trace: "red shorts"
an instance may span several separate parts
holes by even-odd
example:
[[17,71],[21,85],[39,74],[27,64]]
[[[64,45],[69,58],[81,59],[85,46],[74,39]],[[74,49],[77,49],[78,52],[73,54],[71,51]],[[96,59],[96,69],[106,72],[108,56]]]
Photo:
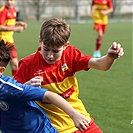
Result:
[[16,47],[15,47],[14,43],[9,44],[14,46],[13,47],[13,48],[11,52],[10,51],[12,58],[18,58],[17,51]]
[[106,25],[98,24],[99,23],[94,23],[94,28],[93,29],[97,31],[102,30],[103,32],[104,35],[106,29]]
[[91,121],[88,128],[86,129],[88,130],[85,130],[82,132],[78,130],[72,133],[103,133],[100,128],[96,125],[93,118],[91,118]]

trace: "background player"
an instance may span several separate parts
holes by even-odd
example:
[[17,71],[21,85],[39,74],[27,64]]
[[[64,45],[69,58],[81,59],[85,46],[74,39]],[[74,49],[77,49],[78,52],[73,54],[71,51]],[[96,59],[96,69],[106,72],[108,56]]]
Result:
[[12,45],[14,46],[13,50],[11,52],[12,58],[10,62],[11,70],[12,70],[12,74],[13,76],[16,72],[18,68],[18,57],[16,49],[14,42],[13,36],[14,32],[23,32],[23,30],[27,28],[27,24],[24,22],[20,21],[16,21],[17,11],[15,7],[14,6],[15,0],[4,0],[5,4],[5,5],[0,8],[0,40],[2,40],[2,38],[5,42],[9,42],[11,46]]
[[113,8],[112,1],[110,0],[92,0],[90,14],[89,16],[93,18],[94,26],[94,28],[92,29],[96,30],[98,35],[96,39],[96,43],[95,52],[94,50],[93,56],[97,58],[101,57],[101,54],[100,50],[102,43],[104,35],[108,21],[108,14],[112,12],[113,12]]

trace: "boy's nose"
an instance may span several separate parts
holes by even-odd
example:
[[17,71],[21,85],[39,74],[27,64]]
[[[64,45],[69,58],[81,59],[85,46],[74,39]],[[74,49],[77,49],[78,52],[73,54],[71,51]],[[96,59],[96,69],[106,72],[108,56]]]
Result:
[[53,58],[53,52],[49,52],[48,55],[49,58]]

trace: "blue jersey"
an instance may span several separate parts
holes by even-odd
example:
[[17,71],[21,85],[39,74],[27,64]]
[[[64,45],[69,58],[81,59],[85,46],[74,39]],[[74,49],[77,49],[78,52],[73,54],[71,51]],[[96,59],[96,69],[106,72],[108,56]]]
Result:
[[50,121],[46,114],[34,101],[35,100],[42,101],[44,95],[47,90],[45,89],[37,88],[32,86],[24,85],[23,85],[19,83],[13,79],[9,77],[5,76],[1,76],[0,79],[0,128],[2,132],[3,133],[58,133],[58,131],[52,126]]

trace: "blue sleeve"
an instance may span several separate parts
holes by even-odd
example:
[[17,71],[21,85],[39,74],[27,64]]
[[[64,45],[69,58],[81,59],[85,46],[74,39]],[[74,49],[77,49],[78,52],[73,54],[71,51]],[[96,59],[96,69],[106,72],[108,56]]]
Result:
[[27,101],[28,100],[33,100],[42,101],[45,93],[47,90],[42,88],[38,88],[33,86],[23,85],[24,91],[23,89],[23,94],[22,92],[20,96],[23,98],[23,99]]
[[8,95],[8,96],[13,98],[14,99],[18,99],[22,101],[32,101],[30,100],[34,101],[32,100],[42,101],[44,95],[47,90],[45,89],[39,88],[32,86],[21,84],[14,80],[10,78],[10,80],[9,78],[7,82],[6,80],[6,82],[2,80],[3,84],[2,84],[1,88],[3,88],[2,92],[6,94],[4,95]]

